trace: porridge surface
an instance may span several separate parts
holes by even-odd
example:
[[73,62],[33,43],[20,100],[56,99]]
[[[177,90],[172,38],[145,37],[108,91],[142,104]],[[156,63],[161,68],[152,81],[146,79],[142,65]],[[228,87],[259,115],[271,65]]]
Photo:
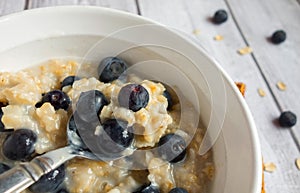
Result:
[[[197,154],[205,130],[199,127],[187,149],[187,154],[185,160],[179,163],[172,164],[149,152],[139,161],[149,169],[145,170],[132,170],[116,166],[113,162],[94,161],[80,158],[73,159],[65,164],[66,177],[63,184],[69,192],[80,193],[90,192],[109,193],[132,193],[145,184],[157,185],[162,193],[167,193],[174,187],[183,187],[190,193],[198,193],[205,192],[205,186],[213,177],[213,167],[211,151],[203,156]],[[76,75],[79,66],[76,62],[52,60],[43,65],[15,73],[5,72],[0,72],[0,102],[9,105],[2,107],[3,115],[1,120],[7,130],[11,128],[15,129],[26,128],[35,132],[38,140],[35,144],[35,155],[41,154],[67,145],[66,129],[69,118],[72,114],[72,110],[55,109],[50,103],[46,102],[38,108],[34,105],[42,99],[43,94],[61,87],[61,83],[67,76]],[[81,92],[92,90],[97,90],[102,92],[110,103],[104,106],[98,118],[102,121],[113,118],[126,121],[129,126],[133,126],[137,134],[134,139],[134,148],[143,149],[156,147],[161,137],[169,133],[174,133],[178,128],[180,123],[181,111],[180,103],[174,104],[171,111],[167,110],[168,103],[167,99],[163,94],[165,88],[163,84],[141,79],[133,75],[124,83],[118,80],[108,83],[100,82],[96,77],[84,77],[74,82],[72,86],[67,86],[62,89],[70,98],[74,107],[79,98]],[[133,82],[141,85],[148,91],[150,98],[147,106],[136,112],[119,106],[117,98],[120,89],[125,85]],[[188,136],[194,134],[188,132],[191,123],[187,121],[180,124],[187,128],[181,134]],[[11,161],[1,154],[0,161],[11,166],[19,162]],[[187,103],[186,105],[189,109],[184,116],[193,117],[195,114],[192,107]],[[131,165],[125,160],[120,160],[124,166]],[[80,69],[89,69],[88,64]],[[5,138],[1,136],[1,144]]]

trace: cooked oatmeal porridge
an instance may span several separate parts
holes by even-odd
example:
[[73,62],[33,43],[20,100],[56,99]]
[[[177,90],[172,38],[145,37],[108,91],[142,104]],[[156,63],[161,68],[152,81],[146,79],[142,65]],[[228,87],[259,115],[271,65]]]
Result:
[[[118,77],[127,70],[127,64],[121,59],[114,57],[108,57],[101,62],[98,68],[99,77],[91,76],[76,77],[79,67],[78,63],[73,61],[53,60],[39,66],[13,73],[7,72],[0,72],[0,102],[1,106],[0,137],[1,150],[0,159],[0,173],[4,172],[15,165],[23,161],[28,161],[38,155],[67,145],[67,126],[71,127],[70,117],[77,111],[85,109],[89,100],[85,97],[92,90],[96,98],[91,109],[95,110],[100,123],[99,127],[93,128],[96,136],[101,127],[115,143],[123,150],[129,148],[133,150],[140,150],[157,149],[157,151],[146,152],[136,163],[143,165],[145,169],[135,169],[131,166],[132,162],[125,159],[110,161],[98,161],[81,158],[75,158],[47,174],[24,192],[47,192],[62,193],[66,192],[83,193],[160,193],[198,193],[205,192],[206,184],[213,179],[214,169],[211,151],[201,156],[197,153],[205,132],[202,127],[197,128],[195,134],[187,132],[195,128],[187,128],[178,132],[180,123],[181,111],[181,106],[174,93],[168,90],[163,84],[156,81],[144,80],[135,75],[127,74],[125,79]],[[188,102],[185,106],[190,114],[185,116],[195,116],[193,108]],[[87,64],[80,66],[80,70],[89,69],[93,66]],[[192,141],[188,144],[185,139],[188,135],[193,135]],[[89,115],[83,113],[80,119],[85,120]],[[185,127],[192,127],[188,123],[184,123]],[[119,167],[120,163],[124,167]]]

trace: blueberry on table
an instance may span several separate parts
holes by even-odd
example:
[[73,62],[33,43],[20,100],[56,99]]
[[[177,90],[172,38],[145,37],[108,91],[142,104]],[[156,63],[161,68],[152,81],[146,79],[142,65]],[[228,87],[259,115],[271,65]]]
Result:
[[138,84],[128,84],[121,88],[121,89],[118,95],[118,101],[120,106],[123,107],[127,108],[135,112],[140,110],[141,108],[145,108],[147,105],[149,101],[149,94],[147,90],[142,86]]
[[295,125],[297,121],[297,117],[296,116],[293,112],[289,111],[284,111],[286,112],[282,112],[278,120],[280,125],[280,126],[285,127],[291,127]]
[[57,168],[44,175],[34,184],[29,187],[30,191],[31,191],[34,193],[43,193],[56,191],[60,185],[64,180],[65,176],[65,172],[64,165],[62,165]]
[[221,10],[216,11],[213,17],[213,22],[216,24],[220,24],[226,21],[227,21],[228,17],[228,15],[226,11],[221,9]]
[[121,146],[126,148],[130,146],[133,140],[134,136],[132,127],[128,127],[126,122],[122,120],[114,119],[110,119],[106,121],[102,124],[104,130],[111,139],[114,142]]
[[158,145],[158,153],[161,158],[172,163],[176,163],[181,161],[185,158],[186,154],[186,143],[184,139],[180,136],[176,134],[171,133],[164,136],[159,140]]
[[167,110],[171,110],[172,106],[173,106],[173,102],[172,98],[170,94],[166,89],[163,93],[163,96],[166,97],[168,103]]
[[67,77],[63,80],[61,84],[61,88],[65,87],[66,86],[72,86],[75,81],[80,80],[80,78],[76,76],[69,76]]
[[121,59],[117,57],[106,57],[108,58],[104,58],[100,63],[98,67],[98,70],[99,80],[105,83],[111,82],[114,80],[118,79],[127,69],[127,64]]
[[5,172],[10,169],[10,167],[3,163],[0,163],[0,174],[4,173]]
[[142,186],[137,190],[132,193],[160,193],[160,192],[158,188],[158,187],[151,185],[144,185]]
[[183,188],[173,188],[173,189],[168,192],[171,193],[188,193],[187,190],[186,190]]
[[286,32],[282,30],[278,30],[274,32],[271,37],[271,41],[275,44],[279,44],[285,41],[286,39]]
[[19,129],[17,130],[16,130],[6,138],[3,144],[2,149],[4,156],[12,160],[23,160],[27,158],[35,151],[35,146],[34,148],[35,143],[37,140],[37,136],[32,130],[26,129]]
[[53,106],[55,110],[62,109],[67,110],[69,107],[71,103],[71,101],[68,95],[65,93],[59,90],[53,90],[43,95],[41,102],[38,102],[36,105],[37,108],[41,107],[44,103],[48,102]]
[[89,90],[91,91],[82,92],[76,105],[76,110],[78,115],[82,120],[87,122],[94,121],[98,121],[98,116],[105,105],[108,105],[109,103],[104,94],[101,92],[97,90]]

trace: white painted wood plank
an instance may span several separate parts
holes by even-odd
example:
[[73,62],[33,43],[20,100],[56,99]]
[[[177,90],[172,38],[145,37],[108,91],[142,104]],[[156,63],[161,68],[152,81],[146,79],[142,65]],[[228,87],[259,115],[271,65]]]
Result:
[[[254,55],[267,79],[274,94],[278,100],[281,111],[290,110],[294,112],[300,117],[300,104],[297,99],[299,98],[300,94],[299,83],[300,85],[300,78],[299,74],[300,70],[300,62],[299,58],[300,54],[300,4],[295,0],[288,0],[284,1],[272,0],[266,1],[254,0],[243,2],[236,0],[228,0],[236,19],[248,42],[254,50]],[[271,36],[272,33],[278,29],[282,29],[286,31],[287,35],[287,40],[279,45],[275,45],[267,41],[267,37]],[[300,148],[300,122],[294,127],[292,128],[293,134],[298,142]],[[276,86],[277,81],[283,81],[287,86],[287,91],[280,91]],[[261,13],[259,14],[252,14],[254,13]]]
[[[188,0],[190,1],[170,0],[143,0],[139,2],[141,15],[148,17],[168,25],[184,31],[192,35],[192,31],[196,28],[200,30],[200,34],[196,36],[201,45],[216,58],[235,81],[241,81],[247,84],[246,100],[251,110],[257,126],[259,135],[261,142],[262,150],[265,161],[272,161],[277,165],[278,170],[272,174],[266,174],[266,186],[267,192],[278,193],[286,192],[295,193],[299,193],[299,187],[300,175],[295,166],[293,158],[299,156],[299,152],[291,137],[290,132],[279,128],[273,124],[273,119],[277,117],[280,112],[276,105],[258,68],[250,55],[239,56],[236,50],[246,45],[231,17],[226,23],[217,26],[209,22],[208,18],[213,15],[216,10],[222,8],[228,10],[226,5],[223,0],[210,1]],[[256,93],[259,87],[266,91],[267,96],[262,98]],[[218,34],[224,36],[224,40],[219,42],[213,41],[213,37]]]
[[26,1],[24,0],[0,0],[0,16],[3,15],[4,15],[17,12],[20,11],[22,11],[25,7],[25,5]]
[[137,10],[135,0],[29,0],[29,3],[28,8],[35,8],[52,6],[71,5],[87,5],[100,6],[112,8],[121,10],[134,13],[137,13]]

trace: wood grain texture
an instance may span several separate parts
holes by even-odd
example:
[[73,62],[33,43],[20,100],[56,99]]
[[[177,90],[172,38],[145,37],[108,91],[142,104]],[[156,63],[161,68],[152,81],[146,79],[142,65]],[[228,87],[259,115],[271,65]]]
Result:
[[[300,117],[300,103],[296,100],[300,95],[300,91],[299,86],[300,82],[300,78],[299,74],[300,70],[300,62],[299,58],[300,54],[300,38],[299,34],[300,30],[300,4],[295,0],[288,0],[284,1],[272,0],[267,1],[255,0],[244,2],[237,0],[228,0],[228,3],[232,9],[232,10],[247,41],[254,50],[253,54],[259,65],[263,74],[268,82],[273,94],[276,98],[281,111],[290,110]],[[278,30],[283,29],[287,34],[287,40],[279,45],[272,44],[268,39],[274,31]],[[292,134],[300,149],[300,124],[298,124],[292,128]],[[279,81],[284,82],[287,86],[287,91],[280,91],[275,84]],[[252,14],[254,13],[261,13],[259,14]]]
[[137,8],[135,2],[135,0],[29,0],[28,8],[35,8],[52,6],[71,5],[85,5],[100,6],[113,8],[129,12],[136,13],[137,13]]
[[[299,153],[298,149],[293,141],[289,131],[281,129],[273,123],[273,120],[279,116],[280,111],[276,104],[260,71],[250,54],[242,56],[237,54],[237,49],[247,46],[237,27],[230,16],[229,20],[225,23],[221,25],[215,25],[210,22],[210,18],[218,8],[228,10],[228,8],[224,1],[220,0],[213,1],[205,1],[191,0],[187,1],[173,0],[143,0],[139,2],[141,15],[148,17],[183,31],[191,35],[194,29],[199,29],[200,35],[194,35],[202,46],[218,60],[222,66],[230,75],[236,81],[241,81],[247,84],[246,100],[251,110],[256,123],[261,143],[264,160],[273,162],[277,165],[278,169],[275,173],[265,175],[267,192],[278,193],[286,192],[295,193],[299,193],[299,184],[300,178],[299,173],[293,163],[293,157],[297,157]],[[263,98],[258,95],[257,88],[263,88],[266,92],[266,96]],[[216,41],[212,38],[216,35],[223,35],[224,41]],[[172,9],[169,8],[172,4]]]
[[4,15],[17,12],[24,10],[26,2],[26,0],[0,0],[0,16],[3,15]]

